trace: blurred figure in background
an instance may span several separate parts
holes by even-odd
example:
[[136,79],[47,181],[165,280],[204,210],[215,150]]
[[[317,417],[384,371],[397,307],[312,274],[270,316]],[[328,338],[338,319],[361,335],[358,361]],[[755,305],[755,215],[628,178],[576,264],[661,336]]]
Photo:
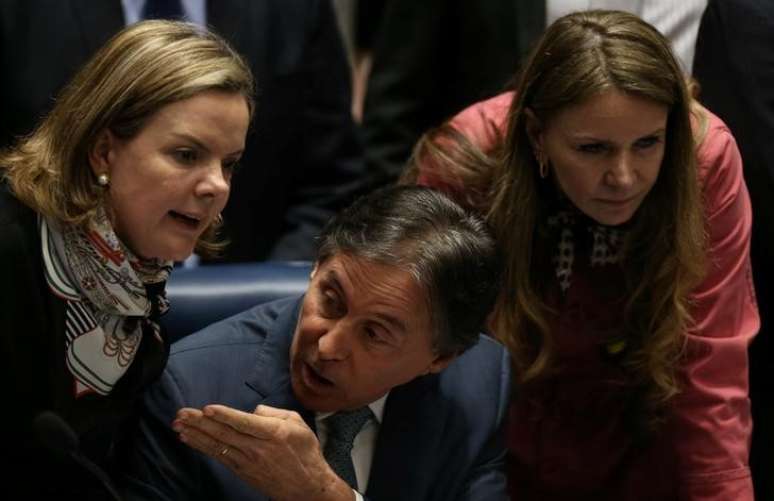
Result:
[[470,1],[466,0],[387,0],[373,44],[373,61],[366,91],[362,125],[369,171],[378,174],[384,182],[392,182],[398,177],[410,155],[412,147],[423,133],[474,102],[501,92],[509,81],[532,42],[544,28],[544,5],[540,2],[519,2],[511,0]]
[[381,23],[384,9],[388,0],[333,0],[334,5],[351,65],[353,90],[352,95],[352,113],[354,120],[359,124],[362,120],[363,107],[373,56],[373,43]]

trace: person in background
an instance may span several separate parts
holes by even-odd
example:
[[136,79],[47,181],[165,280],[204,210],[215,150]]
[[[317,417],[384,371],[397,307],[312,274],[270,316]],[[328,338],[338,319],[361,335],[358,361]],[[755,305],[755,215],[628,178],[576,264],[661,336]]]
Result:
[[186,259],[197,247],[202,254],[216,249],[220,213],[228,200],[232,173],[241,156],[253,108],[253,78],[243,59],[221,38],[194,25],[176,22],[150,21],[127,28],[108,41],[61,92],[52,109],[31,134],[0,154],[0,352],[3,362],[0,377],[9,384],[5,394],[13,410],[7,413],[3,434],[4,447],[10,454],[2,491],[14,498],[98,499],[108,494],[83,463],[88,462],[111,474],[113,457],[142,390],[162,373],[169,349],[157,320],[169,306],[163,291],[174,261]]
[[29,133],[41,115],[51,108],[55,94],[106,40],[126,25],[152,17],[181,18],[218,32],[242,55],[257,78],[257,101],[263,111],[254,119],[229,203],[224,211],[223,234],[231,243],[217,255],[203,257],[203,262],[237,262],[271,260],[313,260],[314,239],[329,218],[371,187],[372,177],[363,164],[362,144],[350,114],[350,82],[348,65],[329,0],[101,0],[97,2],[78,0],[5,0],[0,3],[0,67],[4,68],[0,86],[0,145],[9,145],[15,137]]
[[694,75],[701,87],[700,99],[726,122],[737,139],[744,164],[744,178],[749,189],[753,214],[751,245],[751,259],[757,299],[761,317],[761,329],[750,349],[750,392],[754,424],[752,438],[750,462],[757,500],[774,500],[774,376],[774,265],[771,258],[774,254],[774,102],[774,3],[749,0],[710,0],[700,26],[694,62]]
[[143,414],[126,467],[128,499],[352,500],[363,498],[390,501],[506,500],[504,424],[510,390],[510,362],[504,347],[490,338],[478,335],[499,291],[500,259],[494,240],[480,219],[470,215],[444,195],[423,187],[388,187],[366,196],[334,218],[322,233],[318,256],[306,296],[260,305],[176,342],[163,377],[145,396]]
[[751,209],[736,142],[722,121],[692,100],[682,72],[664,36],[634,15],[616,11],[577,12],[559,19],[542,36],[513,92],[476,104],[421,140],[403,180],[437,188],[486,215],[506,256],[505,284],[491,321],[492,331],[510,348],[520,389],[511,406],[509,428],[509,482],[513,500],[574,499],[753,500],[748,458],[751,426],[746,349],[760,326],[749,261]]
[[440,124],[470,104],[502,92],[512,77],[513,73],[543,29],[545,10],[542,2],[516,2],[512,0],[469,1],[465,0],[387,0],[381,13],[381,20],[373,37],[372,64],[366,90],[362,126],[368,169],[385,182],[392,183],[398,178],[416,142],[425,131]]
[[356,123],[361,123],[366,89],[372,61],[373,41],[378,31],[384,9],[389,0],[332,0],[347,51],[352,73],[352,114]]

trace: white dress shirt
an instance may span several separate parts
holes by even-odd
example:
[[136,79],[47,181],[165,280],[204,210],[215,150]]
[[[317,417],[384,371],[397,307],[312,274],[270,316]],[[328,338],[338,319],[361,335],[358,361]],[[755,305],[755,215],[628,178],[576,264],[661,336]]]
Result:
[[700,20],[707,4],[707,0],[546,0],[546,20],[548,26],[561,16],[572,12],[593,9],[620,10],[635,14],[656,28],[671,42],[673,50],[686,74],[691,74],[696,42]]
[[[381,424],[388,392],[384,396],[368,405],[373,414],[374,418],[369,420],[355,437],[351,454],[357,482],[356,501],[362,501],[361,492],[366,492],[368,484],[373,456],[379,429]],[[318,438],[323,451],[327,438],[327,425],[325,419],[334,413],[316,413],[315,420]]]

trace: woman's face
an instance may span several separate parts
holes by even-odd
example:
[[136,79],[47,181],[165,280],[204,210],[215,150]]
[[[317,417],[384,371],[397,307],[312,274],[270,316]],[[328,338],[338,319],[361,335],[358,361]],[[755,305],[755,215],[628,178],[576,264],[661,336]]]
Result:
[[528,133],[536,152],[541,151],[549,163],[549,169],[561,190],[577,208],[600,224],[609,225],[620,225],[630,220],[656,181],[662,164],[667,125],[668,107],[652,100],[609,89],[578,104],[563,109],[545,123],[541,123],[534,117],[528,117]]
[[188,257],[202,234],[224,208],[228,198],[232,172],[243,151],[249,120],[248,106],[244,97],[240,94],[217,91],[207,91],[187,99],[167,105],[151,116],[141,131],[131,139],[123,140],[108,131],[103,132],[90,157],[95,174],[107,173],[110,177],[108,211],[117,236],[135,253],[141,257],[180,261]]

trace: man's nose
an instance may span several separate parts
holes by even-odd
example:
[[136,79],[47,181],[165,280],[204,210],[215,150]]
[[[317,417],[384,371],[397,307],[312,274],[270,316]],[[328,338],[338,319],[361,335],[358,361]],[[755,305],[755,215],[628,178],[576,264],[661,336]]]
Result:
[[323,334],[318,340],[318,350],[320,358],[324,360],[342,360],[346,358],[351,351],[353,340],[352,331],[352,327],[346,322],[339,320],[332,324]]

